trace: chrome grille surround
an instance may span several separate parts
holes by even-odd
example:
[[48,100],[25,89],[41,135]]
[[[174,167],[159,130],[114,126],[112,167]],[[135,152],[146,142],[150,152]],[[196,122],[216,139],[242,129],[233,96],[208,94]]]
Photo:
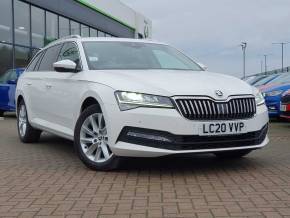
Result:
[[177,108],[181,115],[187,119],[192,120],[228,120],[249,119],[253,117],[256,113],[256,106],[255,97],[252,95],[242,95],[240,96],[231,96],[225,100],[219,100],[206,96],[177,96],[173,97],[175,103]]

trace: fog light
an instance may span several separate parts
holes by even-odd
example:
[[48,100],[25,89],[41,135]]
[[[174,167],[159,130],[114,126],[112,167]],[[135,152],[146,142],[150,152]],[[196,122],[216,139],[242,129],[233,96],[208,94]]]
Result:
[[172,142],[171,140],[165,137],[161,136],[152,135],[144,133],[140,133],[129,131],[128,133],[127,131],[127,136],[138,138],[144,138],[142,139],[152,140],[164,142]]

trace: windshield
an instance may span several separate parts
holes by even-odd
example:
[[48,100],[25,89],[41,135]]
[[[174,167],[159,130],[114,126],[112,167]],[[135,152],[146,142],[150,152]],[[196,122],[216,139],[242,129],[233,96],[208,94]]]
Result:
[[281,75],[273,80],[269,83],[268,84],[284,83],[289,83],[290,81],[290,73],[285,73]]
[[83,45],[90,70],[122,69],[161,69],[184,70],[202,71],[200,66],[184,55],[176,50],[168,46],[164,45],[148,43],[132,42],[94,42],[84,42]]
[[259,81],[265,78],[267,76],[258,76],[254,78],[250,83],[250,85],[254,85]]
[[278,75],[272,75],[270,76],[269,76],[265,78],[263,78],[263,79],[259,81],[254,84],[255,86],[259,86],[264,85],[270,82],[272,81],[270,80],[272,80],[276,77],[278,77]]

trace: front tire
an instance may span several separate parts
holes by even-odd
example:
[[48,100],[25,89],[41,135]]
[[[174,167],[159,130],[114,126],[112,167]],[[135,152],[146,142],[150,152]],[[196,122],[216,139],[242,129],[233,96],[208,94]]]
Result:
[[84,164],[88,167],[94,170],[100,170],[105,171],[115,169],[119,166],[120,158],[114,155],[110,148],[108,144],[108,136],[107,132],[106,123],[102,112],[97,105],[92,105],[83,111],[77,121],[74,134],[74,143],[75,149],[79,157]]
[[2,110],[0,110],[0,117],[3,117],[4,115],[4,111]]
[[17,108],[17,115],[18,113],[17,120],[18,133],[20,140],[24,143],[33,143],[38,142],[41,134],[41,131],[34,128],[30,125],[28,118],[26,106],[24,101],[22,99]]
[[214,153],[218,158],[227,159],[236,159],[241,158],[247,155],[253,151],[251,150],[238,150],[234,151],[227,151]]

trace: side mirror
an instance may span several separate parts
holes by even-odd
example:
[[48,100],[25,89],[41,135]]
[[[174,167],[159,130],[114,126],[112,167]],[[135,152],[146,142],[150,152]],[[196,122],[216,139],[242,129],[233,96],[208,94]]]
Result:
[[17,84],[17,80],[8,80],[7,83],[8,84],[14,85]]
[[208,69],[208,67],[201,63],[198,63],[198,64],[203,70],[207,71]]
[[60,72],[76,72],[76,70],[77,64],[74,62],[70,60],[66,59],[67,60],[63,60],[53,63],[53,68],[54,66],[55,71]]

